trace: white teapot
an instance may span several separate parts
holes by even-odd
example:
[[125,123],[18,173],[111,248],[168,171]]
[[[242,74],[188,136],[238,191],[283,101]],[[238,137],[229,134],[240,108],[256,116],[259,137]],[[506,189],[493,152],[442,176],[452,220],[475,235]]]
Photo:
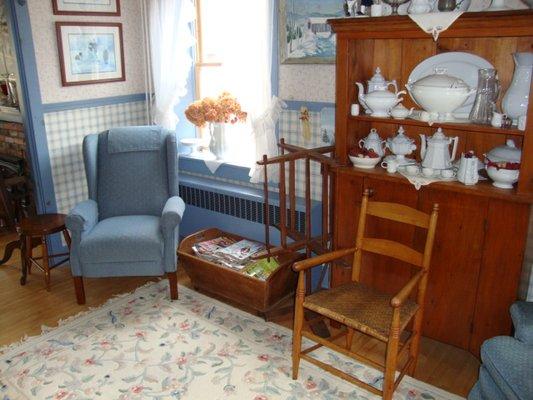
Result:
[[371,116],[388,118],[391,109],[403,100],[401,95],[407,93],[404,91],[394,93],[387,90],[379,90],[371,92],[365,95],[363,85],[356,81],[359,90],[358,99],[361,105],[367,109],[371,110]]
[[385,147],[386,141],[381,139],[376,129],[372,128],[368,136],[364,138],[359,141],[359,147],[367,149],[372,150],[381,157],[383,157],[385,151]]
[[[437,132],[431,137],[426,138],[426,136],[420,133],[421,141],[421,148],[422,166],[434,169],[442,170],[443,169],[448,169],[452,167],[452,163],[455,158],[459,139],[457,136],[453,138],[445,136],[441,128],[438,128]],[[453,147],[451,155],[450,154],[449,145],[453,143]]]

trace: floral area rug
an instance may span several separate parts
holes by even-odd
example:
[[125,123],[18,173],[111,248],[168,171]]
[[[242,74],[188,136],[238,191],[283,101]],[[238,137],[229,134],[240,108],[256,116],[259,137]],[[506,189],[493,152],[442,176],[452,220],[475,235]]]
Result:
[[[157,400],[172,399],[210,400],[225,399],[271,400],[276,399],[298,400],[303,399],[373,399],[377,397],[302,360],[299,379],[295,382],[291,378],[291,331],[236,309],[181,286],[180,299],[174,302],[169,301],[167,281],[148,284],[131,293],[112,299],[102,306],[64,321],[57,327],[20,343],[0,349],[0,400],[26,399],[59,400],[117,399],[122,400],[147,399]],[[314,356],[380,388],[382,378],[380,373],[327,349],[322,348],[312,352]],[[395,395],[394,399],[458,399],[458,397],[406,376]]]

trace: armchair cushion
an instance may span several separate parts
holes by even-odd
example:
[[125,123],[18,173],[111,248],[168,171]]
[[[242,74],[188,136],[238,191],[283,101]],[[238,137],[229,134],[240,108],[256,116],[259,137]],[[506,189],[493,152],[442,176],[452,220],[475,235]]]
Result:
[[504,394],[506,399],[529,399],[533,398],[533,382],[530,375],[533,370],[533,347],[525,344],[511,337],[504,336],[500,336],[488,340],[484,342],[481,348],[481,357],[484,367],[496,385]]
[[160,217],[145,215],[136,215],[134,216],[121,216],[108,218],[99,222],[93,229],[81,242],[80,258],[82,263],[95,263],[134,262],[155,261],[162,265],[163,253],[163,238],[160,229]]
[[533,345],[533,302],[518,301],[513,304],[510,309],[510,313],[512,318],[515,329],[515,338],[520,341],[526,344]]
[[80,233],[87,233],[95,226],[98,221],[98,206],[96,202],[92,200],[87,200],[77,204],[70,212],[67,216],[66,221],[66,227],[73,232]]

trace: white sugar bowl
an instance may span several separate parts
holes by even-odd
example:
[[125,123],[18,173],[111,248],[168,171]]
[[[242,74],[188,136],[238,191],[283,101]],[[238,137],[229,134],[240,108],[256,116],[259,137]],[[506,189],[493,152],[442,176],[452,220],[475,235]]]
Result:
[[404,119],[408,117],[413,113],[414,107],[410,108],[412,109],[407,109],[404,105],[400,103],[393,108],[391,109],[390,113],[394,120],[395,119]]

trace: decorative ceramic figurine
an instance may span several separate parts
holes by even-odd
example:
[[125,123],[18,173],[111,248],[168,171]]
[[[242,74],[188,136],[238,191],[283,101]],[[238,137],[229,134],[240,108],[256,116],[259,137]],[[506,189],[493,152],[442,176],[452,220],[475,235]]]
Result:
[[364,148],[368,150],[372,150],[381,157],[383,157],[385,150],[386,141],[381,139],[376,129],[372,128],[368,136],[363,139],[359,140],[359,147]]
[[502,101],[502,107],[505,114],[512,119],[515,124],[517,123],[520,116],[527,114],[530,87],[531,83],[533,66],[533,53],[529,52],[525,52],[523,53],[514,53],[513,56],[515,63],[515,70],[511,84]]
[[[414,140],[406,136],[404,128],[400,125],[397,135],[391,138],[388,138],[386,142],[386,147],[394,154],[394,158],[398,163],[398,165],[406,165],[415,161],[408,159],[404,156],[411,154],[416,149],[416,145],[414,144]],[[389,159],[385,160],[389,162]]]
[[[436,170],[448,169],[452,167],[452,163],[455,158],[459,138],[457,137],[451,138],[444,135],[442,128],[438,128],[437,132],[431,137],[427,137],[420,133],[421,141],[421,158],[423,159],[422,164],[423,167],[432,168]],[[449,145],[453,143],[453,147],[451,155],[450,154]]]

